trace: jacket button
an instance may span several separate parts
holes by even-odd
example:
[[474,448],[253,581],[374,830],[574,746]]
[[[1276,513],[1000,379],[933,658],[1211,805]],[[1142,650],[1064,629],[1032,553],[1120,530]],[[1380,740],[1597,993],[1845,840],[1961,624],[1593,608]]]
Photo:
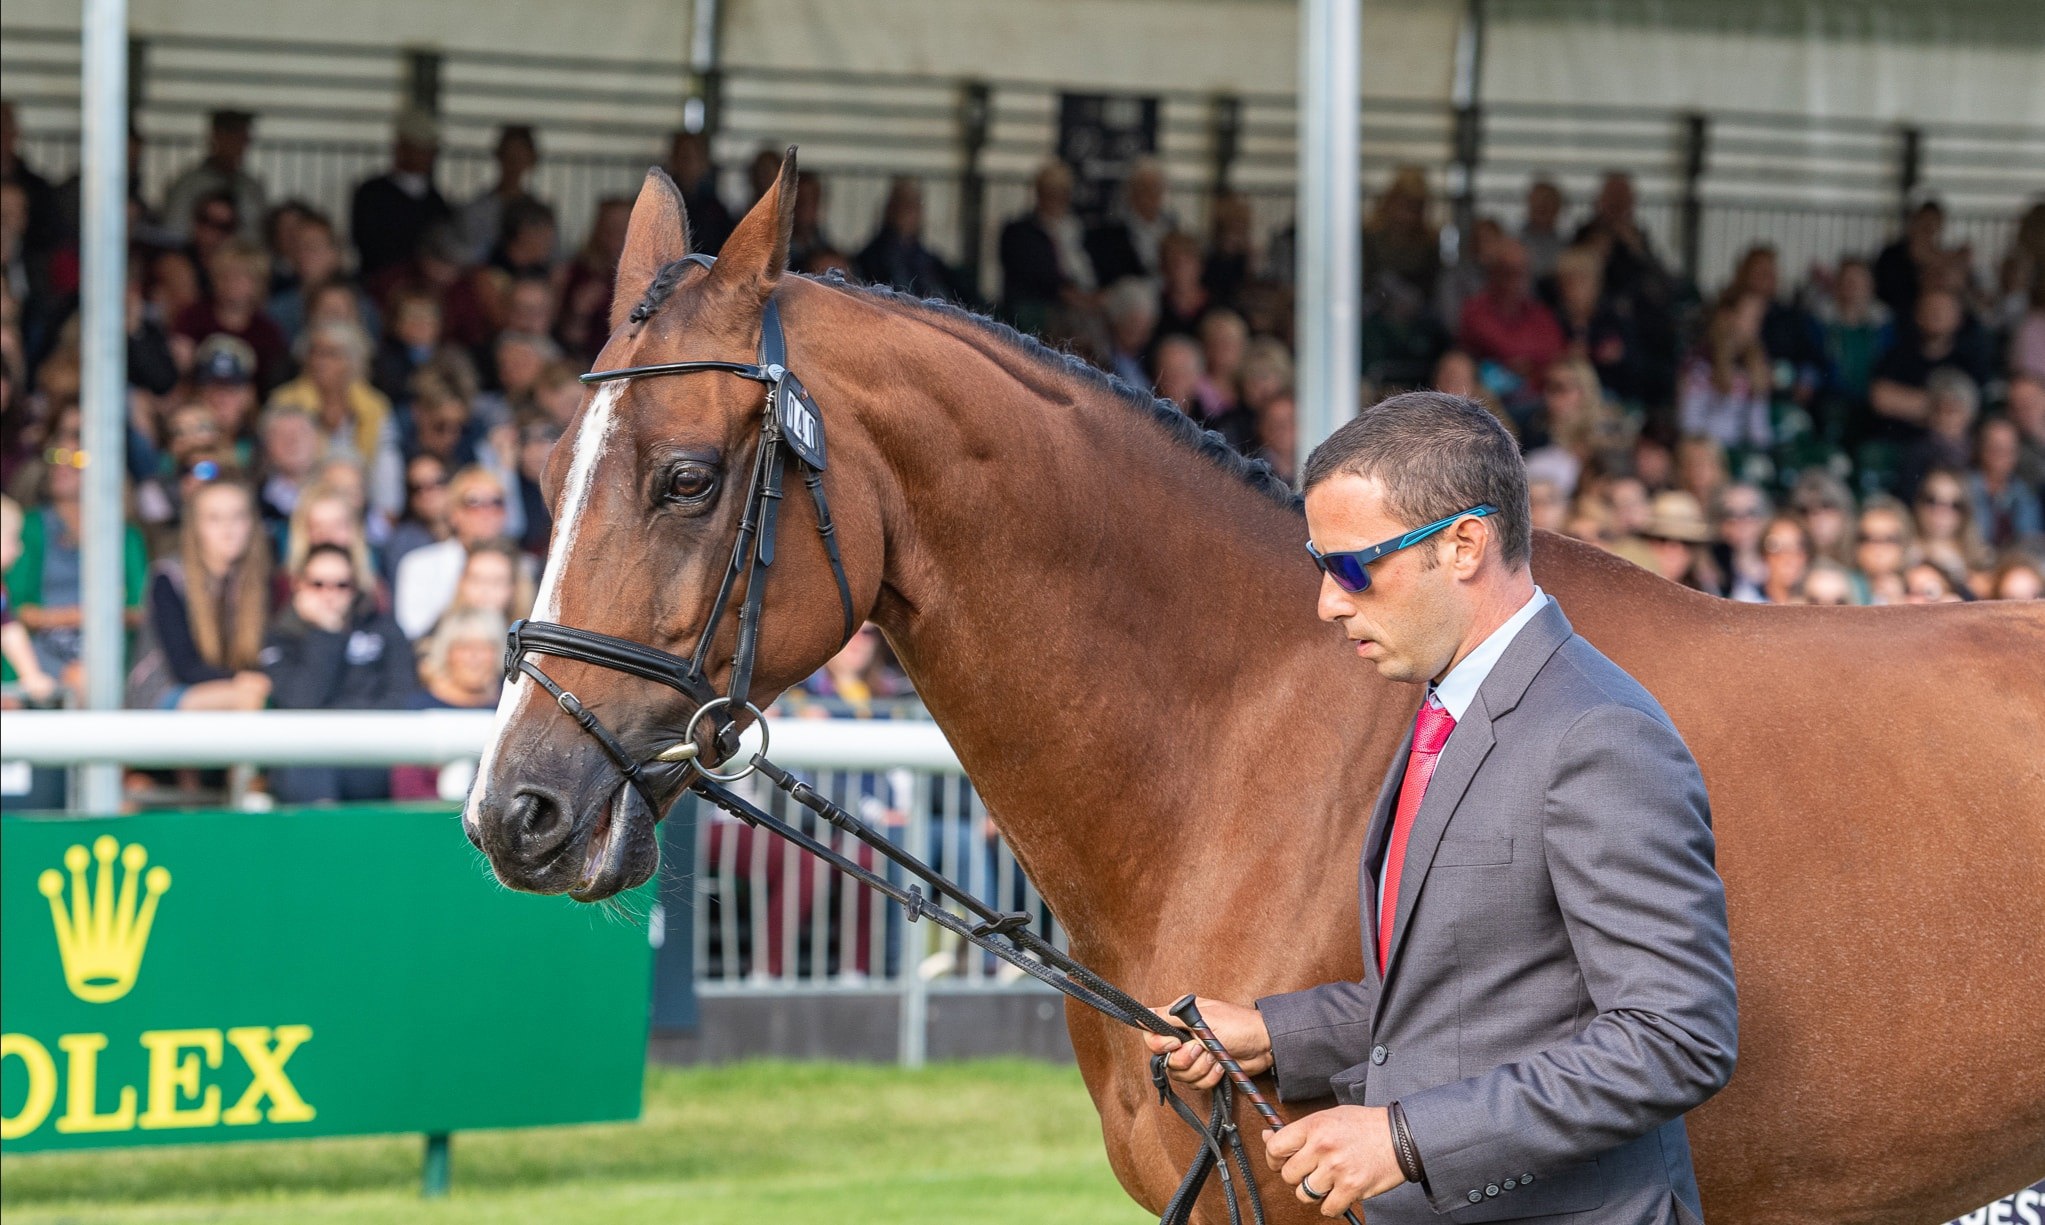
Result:
[[1484,1198],[1483,1192],[1473,1189],[1468,1192],[1467,1198],[1472,1203],[1480,1203]]
[[1373,1065],[1382,1065],[1387,1061],[1389,1053],[1384,1044],[1374,1045],[1370,1053],[1370,1060]]
[[1535,1176],[1531,1173],[1526,1173],[1521,1176],[1519,1180],[1522,1185],[1529,1184],[1534,1180]]
[[1508,1178],[1502,1185],[1503,1189],[1507,1191],[1514,1190],[1517,1184],[1515,1179]]
[[1486,1196],[1494,1197],[1498,1195],[1501,1189],[1497,1183],[1487,1184],[1485,1191]]

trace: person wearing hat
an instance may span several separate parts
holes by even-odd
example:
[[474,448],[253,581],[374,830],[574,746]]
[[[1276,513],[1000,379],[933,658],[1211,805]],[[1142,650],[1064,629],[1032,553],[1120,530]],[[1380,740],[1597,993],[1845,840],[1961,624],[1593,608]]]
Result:
[[423,233],[436,224],[453,220],[453,210],[432,181],[439,148],[438,124],[429,113],[414,109],[400,115],[395,126],[391,169],[356,186],[351,202],[350,231],[358,253],[358,273],[365,279],[410,259]]
[[200,344],[194,358],[190,377],[199,402],[209,410],[223,443],[234,446],[244,466],[251,457],[254,416],[259,404],[255,379],[257,363],[254,349],[239,338],[222,333],[209,336]]
[[1654,496],[1648,524],[1640,534],[1648,543],[1656,563],[1654,568],[1663,578],[1715,595],[1724,593],[1719,571],[1709,551],[1715,535],[1697,498],[1684,491],[1665,491]]
[[240,236],[251,241],[260,240],[262,223],[267,211],[267,193],[262,183],[243,168],[252,137],[255,116],[247,110],[223,109],[210,113],[205,158],[179,175],[167,189],[163,211],[164,223],[179,239],[189,238],[194,209],[200,200],[225,193],[234,201]]

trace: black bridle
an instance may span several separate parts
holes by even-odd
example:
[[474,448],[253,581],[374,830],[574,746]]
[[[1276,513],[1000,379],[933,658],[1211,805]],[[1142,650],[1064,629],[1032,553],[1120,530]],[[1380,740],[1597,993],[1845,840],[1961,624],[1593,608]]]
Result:
[[[854,606],[824,491],[825,445],[822,421],[813,399],[787,366],[786,342],[777,306],[770,295],[764,308],[757,362],[700,360],[625,367],[583,374],[579,381],[592,385],[649,377],[704,372],[727,373],[765,386],[760,438],[731,558],[690,657],[685,658],[635,642],[571,626],[522,619],[510,627],[505,662],[507,682],[521,673],[532,678],[605,750],[655,813],[659,811],[640,762],[580,700],[553,680],[527,655],[537,653],[572,659],[640,677],[670,687],[695,704],[680,743],[661,753],[659,760],[689,762],[698,774],[733,782],[753,768],[720,777],[696,758],[691,737],[704,716],[719,713],[712,744],[725,757],[737,750],[736,717],[745,710],[765,724],[749,700],[767,575],[772,564],[786,461],[792,454],[815,505],[819,531],[835,580],[842,609],[841,641],[850,640],[856,628]],[[751,567],[739,615],[739,630],[728,691],[720,696],[708,682],[708,657],[739,577]],[[711,269],[715,257],[692,253],[684,260]]]
[[[855,633],[855,610],[823,487],[824,435],[819,408],[787,366],[786,343],[777,307],[771,295],[765,304],[757,362],[701,360],[626,367],[581,375],[585,385],[714,370],[765,385],[761,435],[733,553],[690,658],[612,636],[556,623],[521,620],[510,626],[505,663],[507,683],[528,675],[604,749],[657,815],[661,811],[639,761],[606,725],[527,656],[537,653],[580,661],[668,686],[696,704],[679,743],[655,756],[658,761],[688,763],[688,791],[755,827],[773,833],[902,906],[911,921],[926,918],[1071,998],[1131,1028],[1183,1040],[1191,1036],[1035,933],[1027,912],[998,912],[766,757],[766,744],[742,769],[721,775],[704,764],[692,739],[698,722],[717,712],[712,743],[721,763],[738,750],[736,717],[749,711],[765,733],[765,717],[749,700],[766,579],[773,557],[786,458],[793,455],[817,509],[818,529],[835,578],[843,614],[841,643]],[[1215,1087],[1205,1121],[1170,1088],[1163,1054],[1150,1060],[1150,1075],[1162,1101],[1201,1136],[1202,1146],[1161,1218],[1161,1225],[1188,1223],[1208,1175],[1219,1173],[1230,1222],[1241,1225],[1240,1194],[1260,1225],[1266,1219],[1251,1163],[1234,1118],[1234,1088],[1226,1078]],[[728,785],[756,771],[797,804],[853,837],[921,883],[904,886],[729,789]],[[708,681],[706,661],[738,578],[750,566],[728,691],[719,696]],[[684,259],[709,270],[715,258],[696,253]],[[964,916],[944,908],[943,900],[959,905]]]

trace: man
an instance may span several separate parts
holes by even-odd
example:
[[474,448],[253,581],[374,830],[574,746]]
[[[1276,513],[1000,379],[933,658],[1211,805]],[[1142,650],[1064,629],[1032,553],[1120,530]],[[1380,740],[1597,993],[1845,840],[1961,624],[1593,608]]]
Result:
[[1157,278],[1160,272],[1160,244],[1165,236],[1179,229],[1177,217],[1166,207],[1168,184],[1162,162],[1148,156],[1135,160],[1123,187],[1122,199],[1115,213],[1086,235],[1085,244],[1098,283],[1105,286],[1126,277]]
[[1893,344],[1875,363],[1870,382],[1870,402],[1879,436],[1910,442],[1923,438],[1934,403],[1929,388],[1934,371],[1956,369],[1979,387],[1993,375],[1993,360],[1984,330],[1968,317],[1958,295],[1944,288],[1927,288],[1917,294],[1910,326],[1902,329]]
[[469,551],[477,543],[505,534],[508,504],[504,487],[499,478],[482,467],[470,466],[456,473],[449,483],[449,538],[417,549],[407,554],[397,567],[393,595],[394,614],[399,627],[413,640],[425,639],[454,598]]
[[1070,169],[1056,160],[1046,163],[1035,176],[1033,209],[1010,220],[1001,231],[998,250],[1002,271],[1002,314],[1025,331],[1043,332],[1055,308],[1080,304],[1097,286],[1091,259],[1085,250],[1083,225],[1070,207],[1074,181]]
[[464,204],[457,215],[457,227],[471,264],[488,261],[506,233],[505,218],[521,206],[545,206],[527,187],[528,178],[539,162],[535,130],[528,124],[507,124],[500,128],[493,154],[497,167],[497,182]]
[[439,148],[438,128],[432,116],[420,111],[406,111],[396,123],[391,169],[358,185],[351,201],[350,232],[358,251],[358,274],[366,280],[411,258],[428,228],[452,220],[452,209],[432,181]]
[[[1529,504],[1524,470],[1510,434],[1476,402],[1435,391],[1389,398],[1335,432],[1311,455],[1303,476],[1311,544],[1324,570],[1318,608],[1388,680],[1426,686],[1420,710],[1370,815],[1360,882],[1365,976],[1237,1005],[1201,1002],[1219,1037],[1251,1072],[1272,1071],[1285,1101],[1334,1097],[1340,1104],[1264,1134],[1269,1163],[1330,1218],[1365,1198],[1371,1225],[1508,1219],[1662,1225],[1702,1220],[1682,1115],[1722,1088],[1735,1066],[1736,1004],[1724,903],[1701,772],[1653,696],[1582,638],[1530,575]],[[1181,1083],[1211,1087],[1220,1070],[1198,1045],[1151,1039]]]
[[1549,178],[1537,178],[1530,184],[1525,199],[1525,219],[1517,237],[1528,252],[1531,273],[1538,282],[1553,273],[1558,258],[1567,245],[1560,229],[1560,220],[1564,205],[1564,198],[1559,187]]
[[920,298],[940,297],[955,301],[970,301],[972,297],[959,274],[923,241],[924,205],[921,183],[915,178],[903,176],[892,179],[878,231],[854,261],[859,276],[870,283],[887,285]]
[[1552,312],[1532,294],[1527,252],[1517,240],[1506,238],[1495,241],[1486,255],[1484,289],[1462,305],[1458,344],[1481,362],[1492,362],[1508,370],[1517,380],[1512,398],[1531,402],[1538,398],[1538,381],[1545,370],[1566,353],[1566,337]]
[[711,157],[708,139],[703,133],[678,130],[672,134],[666,168],[682,196],[689,225],[691,250],[713,255],[717,253],[733,228],[734,220],[718,186],[717,169]]
[[195,206],[205,197],[224,194],[233,200],[240,238],[260,242],[262,224],[267,212],[267,195],[262,183],[246,172],[244,165],[252,139],[254,116],[248,111],[224,109],[210,113],[205,158],[180,174],[167,189],[162,216],[180,238],[190,238]]

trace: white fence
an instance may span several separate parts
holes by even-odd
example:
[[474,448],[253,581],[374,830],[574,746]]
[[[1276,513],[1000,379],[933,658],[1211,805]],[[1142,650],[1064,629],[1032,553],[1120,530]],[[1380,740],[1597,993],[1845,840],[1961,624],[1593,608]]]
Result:
[[[692,933],[697,990],[706,997],[779,992],[862,992],[900,995],[901,1059],[921,1063],[929,992],[1041,987],[928,923],[908,923],[897,906],[779,840],[701,803],[693,823]],[[136,767],[435,764],[448,767],[445,776],[465,780],[494,723],[491,712],[264,712],[260,713],[12,711],[0,723],[0,753],[8,762],[48,767],[110,762]],[[995,828],[941,731],[930,721],[778,718],[771,723],[773,759],[999,910],[1030,913],[1039,932],[1063,944],[1046,908]],[[828,826],[754,776],[739,787],[751,799],[853,859],[905,885],[902,873],[849,835]]]

